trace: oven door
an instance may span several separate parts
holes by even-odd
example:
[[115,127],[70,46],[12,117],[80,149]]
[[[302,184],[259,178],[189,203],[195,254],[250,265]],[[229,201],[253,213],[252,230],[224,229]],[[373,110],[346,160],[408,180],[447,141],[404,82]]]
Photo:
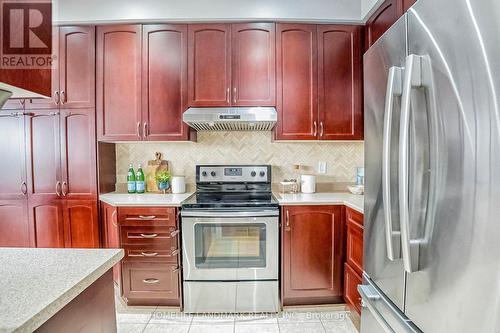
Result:
[[242,281],[265,280],[278,280],[278,212],[271,211],[266,213],[258,213],[265,216],[256,216],[257,212],[252,212],[252,216],[247,216],[251,213],[235,212],[212,212],[205,214],[200,212],[195,214],[183,214],[182,223],[183,265],[184,280],[197,281]]

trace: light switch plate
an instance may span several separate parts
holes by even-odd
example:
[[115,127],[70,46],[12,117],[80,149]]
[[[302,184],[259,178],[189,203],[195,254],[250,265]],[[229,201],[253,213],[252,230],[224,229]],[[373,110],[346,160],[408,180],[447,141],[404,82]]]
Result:
[[326,174],[327,172],[327,162],[325,161],[322,161],[318,162],[318,173],[321,174]]

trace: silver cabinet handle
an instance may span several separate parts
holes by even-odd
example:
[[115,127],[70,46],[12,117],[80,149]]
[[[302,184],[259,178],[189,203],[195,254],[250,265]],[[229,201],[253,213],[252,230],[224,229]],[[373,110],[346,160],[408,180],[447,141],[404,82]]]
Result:
[[156,252],[141,252],[141,255],[145,257],[154,257],[158,255],[158,253]]
[[389,71],[385,102],[384,126],[383,137],[382,183],[383,199],[383,206],[385,225],[387,256],[390,260],[395,260],[401,257],[401,232],[394,230],[392,218],[391,195],[391,141],[394,98],[402,95],[402,79],[403,69],[399,67],[391,67]]
[[113,226],[116,227],[118,227],[116,218],[117,212],[118,211],[114,210],[111,217]]
[[229,86],[226,90],[226,98],[227,104],[230,104],[230,90]]
[[181,232],[179,230],[175,230],[171,232],[170,235],[172,238],[179,234]]
[[147,124],[145,121],[143,124],[143,137],[147,137],[148,135],[147,128]]
[[175,256],[179,254],[180,252],[180,250],[178,249],[173,249],[171,252],[171,256]]
[[26,181],[23,181],[21,184],[21,191],[23,195],[27,195],[27,185]]
[[317,123],[315,120],[313,123],[313,136],[317,136]]
[[323,123],[321,120],[320,125],[320,137],[323,137],[324,128]]
[[67,195],[67,183],[68,182],[64,181],[63,180],[61,188],[62,190],[62,194],[65,198]]
[[58,197],[61,197],[61,191],[60,189],[61,185],[60,181],[57,181],[56,183],[55,190]]
[[237,99],[237,89],[235,86],[233,89],[233,103],[235,103],[236,105]]
[[140,127],[140,122],[137,122],[137,134],[138,138],[141,138]]
[[290,231],[289,215],[289,211],[287,208],[285,215],[286,215],[285,218],[285,229],[286,231]]
[[141,234],[140,233],[141,237],[146,238],[155,238],[159,235],[157,234]]
[[159,279],[153,278],[146,278],[148,279],[144,279],[143,282],[149,284],[154,284],[159,282]]
[[62,90],[60,94],[61,98],[60,96],[60,102],[61,106],[63,104],[65,104],[66,100],[66,95],[64,90]]
[[56,90],[54,93],[54,102],[57,106],[60,102],[59,91]]
[[139,218],[142,220],[152,220],[156,218],[156,216],[154,215],[145,216],[143,215],[139,215]]

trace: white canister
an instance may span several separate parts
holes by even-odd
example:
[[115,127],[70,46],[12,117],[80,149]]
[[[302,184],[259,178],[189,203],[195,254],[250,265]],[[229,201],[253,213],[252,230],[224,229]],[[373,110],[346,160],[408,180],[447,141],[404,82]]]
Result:
[[304,193],[315,193],[316,189],[316,176],[312,175],[302,175],[301,178],[301,192]]
[[184,176],[173,176],[171,180],[172,192],[174,194],[178,194],[185,193],[186,189],[185,178]]

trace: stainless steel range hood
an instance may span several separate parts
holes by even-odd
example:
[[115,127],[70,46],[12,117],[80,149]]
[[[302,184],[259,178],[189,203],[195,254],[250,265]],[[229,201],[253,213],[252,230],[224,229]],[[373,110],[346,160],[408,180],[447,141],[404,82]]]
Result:
[[183,121],[191,127],[199,131],[271,131],[277,122],[277,110],[273,107],[215,107],[211,108],[190,108],[183,113]]

